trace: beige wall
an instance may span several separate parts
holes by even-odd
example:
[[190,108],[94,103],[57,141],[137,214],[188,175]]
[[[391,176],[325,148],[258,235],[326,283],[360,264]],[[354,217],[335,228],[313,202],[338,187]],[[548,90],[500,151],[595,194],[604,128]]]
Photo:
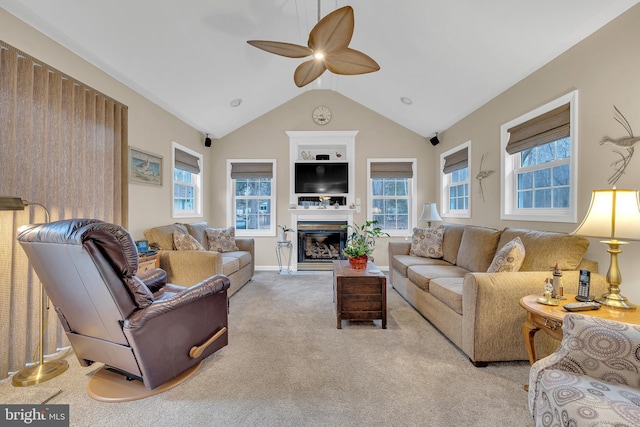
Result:
[[[163,187],[134,184],[129,184],[129,229],[136,239],[143,238],[142,231],[149,226],[167,224],[173,222],[170,211],[171,195],[171,140],[175,141],[187,147],[204,154],[203,137],[200,133],[129,88],[19,20],[4,10],[0,8],[0,39],[109,96],[128,106],[129,135],[129,145],[164,157]],[[204,179],[209,179],[208,158],[205,154]],[[205,214],[207,214],[209,205],[205,202]],[[208,200],[207,194],[204,202]]]
[[[579,91],[579,124],[578,218],[580,222],[587,211],[591,197],[591,190],[609,188],[608,179],[613,171],[609,164],[617,158],[609,145],[600,146],[599,141],[606,135],[616,138],[626,136],[626,131],[613,120],[614,104],[623,112],[638,136],[640,132],[640,52],[637,47],[640,36],[640,4],[614,21],[448,129],[440,135],[441,144],[435,148],[438,153],[434,157],[434,171],[438,163],[440,153],[468,140],[472,141],[471,177],[476,177],[482,153],[488,153],[482,168],[500,171],[500,125],[575,89]],[[472,200],[472,218],[461,222],[498,227],[517,227],[570,232],[579,224],[509,221],[500,221],[500,177],[498,172],[483,181],[486,202],[482,201],[478,191],[477,181],[473,181]],[[636,261],[640,255],[640,242],[635,242],[623,248],[624,252],[619,258],[623,278],[622,293],[640,304],[640,266]],[[625,175],[617,183],[618,188],[638,189],[640,184],[640,155],[632,159]],[[592,238],[588,256],[599,261],[601,273],[606,273],[609,263],[606,247]],[[437,173],[432,180],[439,179]]]
[[[355,168],[356,176],[355,197],[362,199],[362,213],[354,215],[354,222],[361,223],[365,220],[367,183],[366,178],[367,158],[392,157],[406,157],[417,158],[417,207],[433,198],[433,183],[430,178],[434,175],[430,168],[433,163],[433,146],[422,137],[333,91],[325,90],[311,90],[304,93],[219,140],[214,141],[211,151],[211,224],[218,226],[225,225],[226,217],[226,158],[277,158],[276,180],[277,211],[276,224],[292,225],[289,211],[289,138],[285,131],[358,131],[355,146],[356,163]],[[266,267],[276,267],[275,244],[277,237],[256,237],[256,265]],[[332,112],[332,119],[327,125],[319,126],[312,121],[311,113],[318,104],[328,106]],[[388,265],[386,249],[388,238],[380,239],[374,254],[376,264],[382,266]]]

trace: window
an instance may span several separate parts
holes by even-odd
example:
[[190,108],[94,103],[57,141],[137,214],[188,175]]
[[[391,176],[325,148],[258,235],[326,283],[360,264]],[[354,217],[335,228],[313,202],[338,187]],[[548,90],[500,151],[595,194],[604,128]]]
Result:
[[172,214],[174,218],[183,217],[197,217],[202,216],[202,174],[201,170],[202,158],[201,154],[173,142],[172,144],[173,162],[173,201]]
[[229,205],[232,211],[228,215],[228,222],[234,224],[237,236],[275,235],[275,181],[272,176],[276,160],[228,160],[227,166],[228,170],[230,192],[232,199]]
[[576,144],[577,92],[575,91],[512,121],[501,126],[502,140],[502,152],[504,171],[502,178],[502,218],[507,219],[564,222],[576,222],[577,167]]
[[367,217],[378,221],[378,226],[391,235],[406,235],[412,230],[416,223],[416,212],[412,202],[416,197],[416,191],[413,184],[416,159],[368,159],[368,188],[369,200]]
[[467,218],[470,217],[470,192],[469,169],[469,160],[470,142],[466,142],[446,152],[441,155],[442,175],[441,201],[443,208],[442,216]]

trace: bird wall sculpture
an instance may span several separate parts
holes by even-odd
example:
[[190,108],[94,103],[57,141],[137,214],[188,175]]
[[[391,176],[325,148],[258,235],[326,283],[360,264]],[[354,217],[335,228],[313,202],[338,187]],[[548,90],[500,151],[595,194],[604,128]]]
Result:
[[483,170],[483,162],[485,157],[487,153],[484,153],[481,158],[480,166],[479,168],[479,172],[476,176],[477,181],[478,179],[479,185],[479,191],[482,197],[483,203],[485,200],[484,193],[483,191],[482,180],[488,177],[495,172],[493,171],[495,170]]
[[[600,145],[609,144],[614,145],[613,152],[619,155],[621,158],[610,164],[615,169],[613,174],[608,179],[609,184],[614,185],[623,176],[628,165],[634,153],[634,147],[637,142],[640,141],[640,137],[635,137],[628,121],[618,108],[614,104],[614,119],[628,132],[629,136],[622,137],[614,139],[606,136],[601,140]],[[620,147],[620,149],[625,149],[626,151],[619,150],[615,147]]]

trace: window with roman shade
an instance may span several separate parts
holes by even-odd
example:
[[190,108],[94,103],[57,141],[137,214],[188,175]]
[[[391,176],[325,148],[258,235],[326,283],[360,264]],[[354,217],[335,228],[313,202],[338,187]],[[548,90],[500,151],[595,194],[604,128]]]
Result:
[[416,159],[368,159],[368,212],[368,218],[378,221],[377,225],[391,235],[406,235],[412,230],[416,223],[416,214],[413,202],[416,197],[414,182],[414,174]]
[[202,154],[187,148],[175,142],[172,143],[173,153],[173,195],[172,214],[174,218],[197,217],[201,217],[203,213],[202,210],[202,172],[201,167],[203,160]]
[[440,158],[442,167],[441,192],[442,216],[455,217],[470,217],[470,191],[469,170],[470,142],[466,142],[456,147],[441,154]]
[[502,219],[512,219],[560,222],[575,222],[576,211],[577,149],[577,91],[573,91],[501,126],[502,185],[505,190],[501,194],[503,210]]
[[229,186],[231,190],[232,198],[227,222],[235,226],[237,236],[275,235],[275,184],[274,173],[276,161],[263,159],[257,160],[237,160],[229,159],[227,163],[229,172],[228,177]]

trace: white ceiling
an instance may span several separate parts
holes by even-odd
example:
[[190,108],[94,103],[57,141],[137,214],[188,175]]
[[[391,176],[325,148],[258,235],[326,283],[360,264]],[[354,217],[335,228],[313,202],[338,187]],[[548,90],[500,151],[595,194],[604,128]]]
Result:
[[[351,5],[355,13],[355,31],[350,46],[367,54],[379,63],[381,70],[371,74],[355,76],[336,76],[327,71],[316,82],[298,89],[293,82],[294,69],[305,59],[293,59],[273,55],[248,45],[245,40],[256,39],[280,41],[306,45],[309,32],[318,19],[317,0],[0,0],[0,6],[204,133],[220,138],[307,90],[331,89],[426,137],[445,129],[508,88],[640,1],[634,0],[321,0],[321,16],[345,5]],[[244,100],[238,108],[231,107],[229,103],[236,98]],[[401,97],[409,97],[414,103],[408,106],[400,102]]]

